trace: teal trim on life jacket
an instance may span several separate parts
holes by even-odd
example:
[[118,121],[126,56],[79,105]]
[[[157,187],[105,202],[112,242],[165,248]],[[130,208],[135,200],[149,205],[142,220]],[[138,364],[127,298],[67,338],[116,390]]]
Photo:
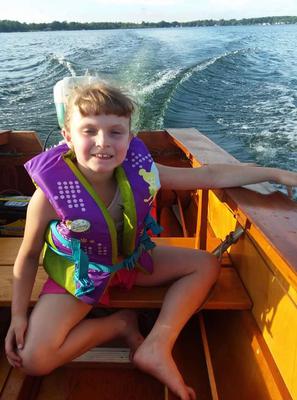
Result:
[[102,272],[113,273],[124,268],[130,270],[134,268],[143,251],[148,251],[155,247],[155,245],[147,233],[147,230],[151,230],[156,234],[160,233],[162,229],[151,216],[149,213],[145,219],[145,228],[140,240],[138,247],[130,255],[120,262],[110,266],[98,263],[90,262],[88,256],[81,248],[80,241],[76,239],[67,240],[58,232],[57,227],[58,221],[55,220],[50,223],[50,230],[55,237],[59,240],[62,245],[71,251],[71,255],[66,254],[56,248],[53,242],[47,244],[50,249],[55,253],[61,256],[75,264],[75,273],[74,277],[76,284],[76,289],[75,296],[80,297],[86,294],[93,292],[94,288],[94,282],[88,277],[88,269],[97,270]]

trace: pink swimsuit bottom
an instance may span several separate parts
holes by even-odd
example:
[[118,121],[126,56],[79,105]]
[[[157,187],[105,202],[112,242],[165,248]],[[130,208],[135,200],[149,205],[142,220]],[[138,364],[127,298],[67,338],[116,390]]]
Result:
[[[134,269],[130,271],[126,269],[121,269],[115,273],[109,284],[107,289],[102,296],[99,303],[105,305],[109,305],[109,299],[108,288],[117,286],[126,288],[128,290],[132,288],[134,284],[138,274],[138,270]],[[45,294],[64,294],[68,293],[66,289],[62,287],[50,278],[48,278],[44,285],[40,294],[41,296]]]

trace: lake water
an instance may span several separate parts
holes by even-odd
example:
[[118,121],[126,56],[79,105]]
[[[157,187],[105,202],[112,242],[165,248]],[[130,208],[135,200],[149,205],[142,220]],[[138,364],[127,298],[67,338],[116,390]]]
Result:
[[140,106],[133,123],[134,129],[156,129],[166,127],[195,127],[242,161],[297,170],[297,25],[277,25],[273,26],[252,26],[127,30],[58,32],[0,33],[0,128],[37,130],[43,140],[53,130],[52,143],[59,138],[52,93],[53,85],[64,76],[83,75],[87,71],[113,83],[127,88]]

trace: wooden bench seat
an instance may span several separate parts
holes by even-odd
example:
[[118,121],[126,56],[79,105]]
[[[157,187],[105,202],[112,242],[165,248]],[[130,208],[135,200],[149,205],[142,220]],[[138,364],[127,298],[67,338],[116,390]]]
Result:
[[[223,261],[224,268],[222,268],[219,279],[212,293],[203,308],[208,309],[250,309],[252,305],[251,301],[236,271],[231,266],[226,256]],[[110,307],[119,308],[157,308],[161,307],[168,286],[148,287],[135,287],[129,291],[122,288],[110,288]],[[21,243],[21,238],[0,238],[0,306],[10,306],[12,298],[12,270],[14,261],[19,247]],[[47,276],[42,266],[39,266],[31,298],[30,305],[33,306],[36,302],[43,284]],[[194,238],[154,238],[159,245],[169,245],[173,244],[186,247],[194,247]]]

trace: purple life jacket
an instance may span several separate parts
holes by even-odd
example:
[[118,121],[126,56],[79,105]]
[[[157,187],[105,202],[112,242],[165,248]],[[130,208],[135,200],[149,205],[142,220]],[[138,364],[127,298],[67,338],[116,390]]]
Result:
[[88,304],[94,304],[98,302],[106,289],[113,274],[121,268],[128,268],[141,267],[146,273],[151,273],[153,268],[151,258],[147,251],[154,246],[146,232],[149,228],[156,233],[160,232],[154,221],[150,216],[151,204],[160,186],[158,171],[149,152],[143,142],[137,138],[133,138],[130,143],[126,158],[120,167],[116,168],[115,175],[122,198],[124,223],[121,255],[124,260],[119,260],[117,235],[115,224],[106,207],[87,180],[72,161],[73,153],[66,144],[59,145],[35,157],[26,163],[25,167],[33,180],[43,191],[57,213],[60,219],[51,222],[45,237],[44,266],[50,277],[69,292]]

